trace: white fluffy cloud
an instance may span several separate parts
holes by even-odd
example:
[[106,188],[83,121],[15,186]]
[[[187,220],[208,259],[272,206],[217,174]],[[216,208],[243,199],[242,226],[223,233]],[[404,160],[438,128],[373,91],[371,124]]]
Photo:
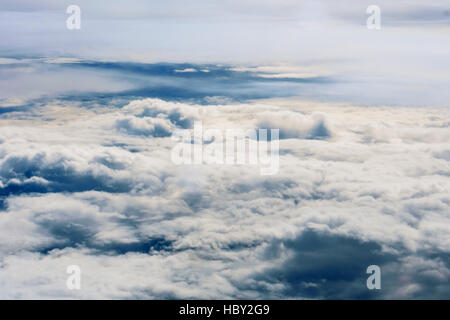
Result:
[[[319,104],[291,100],[229,105],[192,105],[148,99],[132,102],[123,108],[72,114],[49,121],[32,120],[26,126],[4,119],[0,130],[0,184],[3,206],[0,217],[0,298],[224,298],[337,297],[326,286],[340,288],[337,279],[319,273],[324,269],[344,272],[347,291],[342,291],[342,297],[366,297],[360,287],[366,284],[357,271],[364,273],[368,263],[380,262],[388,280],[381,297],[397,298],[422,297],[448,297],[449,282],[450,166],[448,159],[450,135],[448,109],[377,108]],[[226,129],[268,127],[280,129],[280,170],[276,176],[261,176],[255,165],[173,165],[169,154],[175,142],[169,137],[174,129],[190,129],[194,120],[202,120],[204,128]],[[74,292],[65,288],[66,266],[78,264],[83,271],[82,290]],[[310,273],[308,264],[297,266],[305,256],[312,256],[317,273]],[[352,264],[342,262],[342,257],[356,257]]]

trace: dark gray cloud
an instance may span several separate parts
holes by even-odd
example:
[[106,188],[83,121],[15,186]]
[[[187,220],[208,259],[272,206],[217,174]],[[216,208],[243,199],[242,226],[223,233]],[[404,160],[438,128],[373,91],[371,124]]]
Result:
[[[409,298],[416,299],[446,299],[450,286],[450,282],[447,275],[450,261],[447,252],[437,252],[433,254],[426,252],[411,253],[403,248],[398,248],[397,253],[385,252],[378,242],[368,241],[310,230],[307,230],[294,240],[278,241],[271,243],[266,252],[266,258],[271,259],[277,259],[286,251],[290,253],[289,258],[279,266],[267,270],[263,273],[256,274],[254,278],[265,285],[251,290],[260,290],[265,297],[272,298],[273,293],[267,290],[267,284],[284,284],[282,295],[289,298],[336,299],[386,299],[394,297],[396,293],[398,298],[408,296],[407,288],[409,288]],[[379,265],[382,271],[382,289],[378,291],[368,291],[366,285],[367,275],[366,270],[369,265]],[[401,288],[406,288],[406,292],[402,292]],[[250,289],[243,286],[243,290]]]
[[[254,277],[260,281],[275,284],[285,284],[283,295],[289,298],[340,299],[369,299],[382,297],[381,292],[367,290],[366,283],[367,276],[366,270],[369,265],[379,265],[383,271],[385,264],[394,262],[398,259],[395,255],[383,252],[381,246],[375,242],[366,242],[348,237],[328,234],[307,230],[294,240],[277,241],[268,246],[266,254],[268,259],[281,256],[283,250],[293,253],[281,266],[270,269]],[[261,288],[264,295],[271,298],[271,293]]]
[[110,176],[100,173],[95,173],[94,170],[90,169],[80,171],[68,163],[66,158],[62,156],[51,160],[47,158],[46,154],[42,153],[36,155],[31,158],[13,156],[3,160],[0,170],[0,174],[3,186],[0,190],[0,195],[4,196],[13,195],[18,195],[24,193],[72,192],[92,190],[101,190],[109,192],[127,192],[132,189],[133,182],[129,180],[125,179],[112,180]]

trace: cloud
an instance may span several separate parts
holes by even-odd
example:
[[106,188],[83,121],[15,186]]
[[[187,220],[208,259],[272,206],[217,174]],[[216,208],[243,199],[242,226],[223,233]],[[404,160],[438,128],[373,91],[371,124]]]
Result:
[[197,70],[192,68],[188,68],[180,70],[175,70],[175,72],[179,72],[183,73],[188,72],[197,72]]
[[[2,204],[0,213],[0,278],[2,298],[349,298],[446,298],[448,293],[449,253],[448,228],[449,190],[447,150],[449,112],[443,108],[380,108],[337,105],[290,100],[261,101],[252,103],[199,105],[164,101],[159,99],[144,99],[131,102],[120,108],[113,106],[93,110],[65,107],[65,113],[44,105],[39,113],[19,123],[5,118],[0,129],[0,185]],[[191,129],[195,120],[201,120],[205,129],[251,129],[265,125],[279,128],[284,138],[280,142],[280,170],[276,176],[261,176],[258,165],[174,165],[169,158],[174,143],[169,134],[175,129]],[[365,269],[371,264],[380,264],[383,274],[383,290],[377,294],[365,289]],[[65,289],[66,267],[71,264],[81,265],[83,275],[83,290],[76,292]]]
[[116,121],[116,128],[121,131],[124,131],[130,134],[137,135],[141,135],[157,137],[165,137],[170,136],[173,130],[173,125],[169,122],[162,119],[157,119],[153,118],[147,119],[142,119],[134,117],[130,117],[122,119]]
[[326,139],[332,137],[332,130],[324,114],[315,113],[310,116],[305,116],[299,113],[286,111],[284,112],[271,112],[263,113],[259,116],[261,120],[257,123],[259,128],[263,128],[272,129],[276,128],[280,130],[279,137],[281,139],[299,138],[300,139]]
[[[268,247],[266,255],[270,258],[275,258],[284,255],[288,257],[280,267],[276,267],[254,277],[263,284],[283,284],[283,294],[295,298],[314,298],[341,299],[350,298],[368,299],[377,297],[380,293],[367,291],[366,283],[367,275],[361,265],[378,265],[384,269],[384,265],[396,260],[395,256],[387,252],[383,252],[381,246],[375,242],[365,242],[355,239],[335,235],[323,234],[306,229],[298,238],[284,242],[275,242]],[[271,295],[262,287],[263,295]]]

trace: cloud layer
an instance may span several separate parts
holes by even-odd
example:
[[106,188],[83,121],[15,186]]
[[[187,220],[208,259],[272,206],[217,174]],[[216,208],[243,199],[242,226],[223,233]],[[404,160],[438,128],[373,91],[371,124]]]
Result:
[[[450,286],[450,215],[449,110],[444,109],[371,108],[287,100],[276,100],[254,103],[199,105],[146,99],[133,101],[121,108],[85,109],[67,107],[55,117],[55,107],[44,105],[39,116],[23,121],[1,120],[0,137],[0,298],[17,298],[449,298]],[[202,120],[205,128],[221,129],[271,127],[280,128],[280,170],[276,176],[261,176],[257,165],[174,165],[169,158],[174,142],[169,135],[175,130],[189,130],[195,120]],[[367,290],[365,269],[372,264],[381,265],[384,289],[375,293]],[[78,264],[82,270],[82,291],[70,291],[65,286],[67,265]]]

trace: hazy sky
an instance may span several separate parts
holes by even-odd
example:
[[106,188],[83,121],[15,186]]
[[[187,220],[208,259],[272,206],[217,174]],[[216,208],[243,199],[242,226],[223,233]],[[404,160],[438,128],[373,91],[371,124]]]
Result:
[[[381,7],[383,31],[369,31],[366,27],[366,9],[374,1],[293,1],[289,0],[275,1],[234,0],[214,1],[142,1],[138,0],[124,1],[6,1],[0,3],[1,51],[8,53],[87,56],[97,58],[154,61],[196,61],[264,63],[283,61],[303,62],[310,59],[362,59],[381,55],[394,59],[407,55],[413,57],[442,57],[449,52],[448,40],[450,21],[450,4],[446,1],[389,1],[381,0],[375,3]],[[67,6],[71,4],[79,5],[82,13],[82,29],[77,31],[66,30]]]
[[[423,104],[445,105],[450,98],[445,88],[450,82],[450,67],[448,61],[450,54],[450,2],[441,0],[425,1],[358,1],[354,0],[338,1],[273,1],[235,0],[215,1],[142,1],[138,0],[120,1],[13,1],[7,0],[0,3],[0,57],[75,57],[99,60],[154,62],[168,61],[173,62],[224,63],[251,65],[286,63],[309,67],[309,72],[335,74],[345,79],[352,86],[337,87],[335,91],[347,96],[355,91],[371,91],[375,95],[385,94],[398,100]],[[66,25],[66,7],[72,3],[81,7],[81,30],[67,30]],[[377,4],[381,9],[381,30],[368,30],[366,26],[367,15],[366,10],[370,4]],[[389,88],[396,88],[392,94]],[[358,89],[356,84],[365,86]]]

